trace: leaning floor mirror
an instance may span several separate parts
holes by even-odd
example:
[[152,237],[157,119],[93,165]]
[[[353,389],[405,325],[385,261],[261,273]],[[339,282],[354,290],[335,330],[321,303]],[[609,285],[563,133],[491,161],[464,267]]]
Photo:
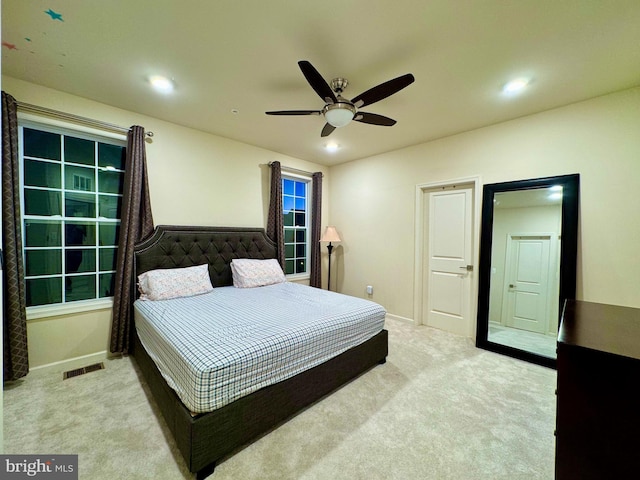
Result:
[[555,368],[557,333],[565,299],[575,298],[576,281],[579,193],[579,174],[558,176],[484,185],[483,195],[479,274],[479,291],[476,346],[482,348],[550,367]]

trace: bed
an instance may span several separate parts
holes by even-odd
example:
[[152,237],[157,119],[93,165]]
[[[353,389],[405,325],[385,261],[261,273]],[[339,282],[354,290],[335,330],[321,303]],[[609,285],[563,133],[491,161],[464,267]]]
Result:
[[[214,471],[216,463],[246,444],[266,433],[300,411],[374,366],[385,362],[388,351],[388,334],[384,328],[367,333],[352,346],[343,345],[335,356],[319,355],[310,367],[290,369],[264,387],[259,384],[247,393],[228,395],[222,399],[215,395],[204,396],[206,401],[192,402],[166,373],[167,364],[174,365],[173,360],[162,363],[146,339],[139,306],[143,301],[138,299],[134,311],[135,321],[132,326],[133,355],[154,399],[160,410],[190,471],[199,479],[204,478]],[[231,265],[233,259],[267,260],[276,258],[276,247],[261,228],[158,226],[152,236],[135,247],[134,258],[134,279],[146,272],[196,266],[206,264],[213,291],[199,296],[198,300],[204,302],[210,295],[232,295],[226,302],[239,302],[234,295],[249,295],[247,302],[259,305],[258,294],[285,295],[280,289],[293,289],[296,296],[304,294],[307,289],[328,296],[319,298],[325,310],[340,294],[287,284],[272,286],[273,293],[266,287],[251,289],[234,289]],[[234,338],[240,336],[237,324],[226,325]],[[191,332],[184,332],[184,337],[194,336],[200,327],[194,320]],[[199,346],[191,348],[195,351],[211,340],[205,338]],[[364,309],[368,308],[366,300],[359,300]],[[138,290],[136,286],[133,298],[138,298]],[[308,315],[301,309],[300,319]],[[140,337],[145,338],[149,352]],[[287,346],[294,340],[286,340]]]

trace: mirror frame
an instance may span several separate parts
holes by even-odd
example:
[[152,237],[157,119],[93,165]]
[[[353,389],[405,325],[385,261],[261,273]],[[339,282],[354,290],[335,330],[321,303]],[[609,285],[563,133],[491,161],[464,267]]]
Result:
[[488,184],[483,186],[483,195],[480,246],[478,303],[477,318],[476,345],[477,347],[552,368],[556,368],[556,359],[489,341],[488,335],[492,240],[493,236],[493,208],[495,195],[498,193],[549,187],[553,185],[563,185],[561,232],[559,298],[558,324],[559,326],[565,299],[575,299],[576,290],[579,202],[579,173],[561,176]]

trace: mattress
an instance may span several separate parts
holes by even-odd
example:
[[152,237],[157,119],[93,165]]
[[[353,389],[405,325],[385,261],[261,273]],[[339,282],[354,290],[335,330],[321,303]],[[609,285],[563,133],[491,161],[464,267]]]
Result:
[[210,293],[195,296],[157,301],[138,300],[134,303],[136,328],[141,342],[167,382],[191,412],[200,413],[212,411],[266,386],[274,384],[320,364],[371,338],[383,329],[386,311],[380,305],[367,300],[288,282],[254,288],[217,287]]

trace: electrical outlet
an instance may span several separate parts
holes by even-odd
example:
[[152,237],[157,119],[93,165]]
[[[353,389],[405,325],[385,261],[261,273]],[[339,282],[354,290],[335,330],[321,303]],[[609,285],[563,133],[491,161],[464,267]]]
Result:
[[366,288],[366,292],[368,295],[372,295],[373,293],[373,286],[369,285]]

